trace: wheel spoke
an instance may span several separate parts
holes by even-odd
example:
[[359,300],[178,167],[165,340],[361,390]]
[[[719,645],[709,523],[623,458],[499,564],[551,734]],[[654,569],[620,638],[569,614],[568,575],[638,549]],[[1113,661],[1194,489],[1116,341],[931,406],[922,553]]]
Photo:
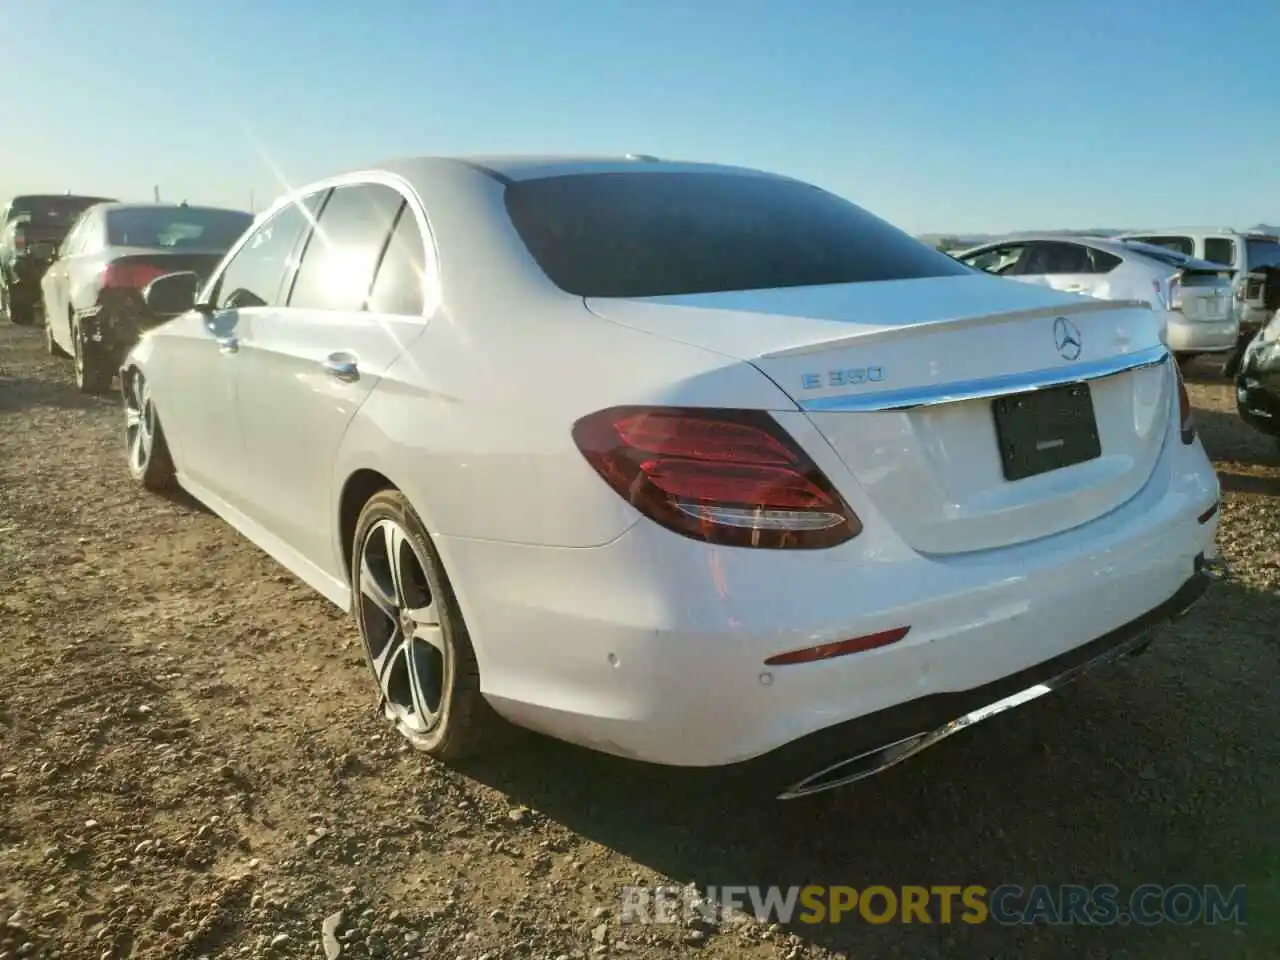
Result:
[[427,605],[406,611],[413,623],[412,638],[428,645],[443,654],[444,650],[443,632],[438,619],[436,604],[432,602]]
[[386,540],[387,559],[390,571],[392,587],[394,591],[394,600],[397,611],[406,607],[406,565],[408,558],[412,556],[412,550],[404,533],[398,525],[389,523],[383,527]]
[[360,576],[360,586],[361,594],[375,604],[379,610],[391,620],[398,623],[398,607],[394,593],[387,590],[375,575],[370,565],[368,556],[361,557]]
[[409,670],[409,677],[414,726],[421,731],[429,730],[436,721],[440,705],[442,688],[439,667],[442,662],[437,651],[411,640],[406,646]]

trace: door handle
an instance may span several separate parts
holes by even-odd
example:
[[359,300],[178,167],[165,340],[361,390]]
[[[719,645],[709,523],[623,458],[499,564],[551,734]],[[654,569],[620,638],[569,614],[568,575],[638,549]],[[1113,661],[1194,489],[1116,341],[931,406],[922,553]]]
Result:
[[338,353],[329,355],[323,362],[324,369],[332,377],[342,382],[353,382],[359,379],[358,363],[351,355]]
[[231,336],[223,336],[217,338],[218,347],[220,352],[226,354],[230,354],[237,353],[240,346],[238,338]]

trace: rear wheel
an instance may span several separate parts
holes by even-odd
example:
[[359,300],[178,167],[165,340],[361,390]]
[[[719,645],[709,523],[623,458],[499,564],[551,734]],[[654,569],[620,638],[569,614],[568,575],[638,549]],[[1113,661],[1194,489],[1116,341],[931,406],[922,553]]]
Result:
[[78,321],[73,317],[71,321],[71,328],[76,387],[82,394],[99,395],[106,393],[112,385],[113,372],[98,346],[85,337]]
[[126,446],[131,477],[146,489],[158,492],[172,488],[175,482],[175,470],[149,387],[141,371],[131,370],[122,385]]
[[406,498],[397,490],[383,490],[370,498],[360,513],[354,537],[351,582],[354,614],[379,693],[382,713],[413,746],[441,760],[458,759],[486,751],[501,738],[505,725],[481,695],[479,671],[469,636],[441,562],[425,528]]

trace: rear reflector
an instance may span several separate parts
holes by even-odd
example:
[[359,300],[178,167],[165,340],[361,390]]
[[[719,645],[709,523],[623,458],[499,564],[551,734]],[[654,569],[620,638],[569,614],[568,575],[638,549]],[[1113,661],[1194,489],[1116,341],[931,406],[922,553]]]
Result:
[[890,645],[901,640],[908,634],[910,627],[901,627],[890,630],[846,640],[799,649],[773,656],[764,661],[767,666],[778,666],[817,662],[866,651]]
[[1177,382],[1180,432],[1182,443],[1189,445],[1194,441],[1196,436],[1193,414],[1193,410],[1181,371],[1175,362],[1174,367]]
[[719,545],[765,548],[826,548],[847,541],[861,532],[861,522],[810,458],[769,414],[762,411],[655,407],[617,407],[591,414],[574,424],[573,440],[587,461],[614,491],[654,522],[681,535]]

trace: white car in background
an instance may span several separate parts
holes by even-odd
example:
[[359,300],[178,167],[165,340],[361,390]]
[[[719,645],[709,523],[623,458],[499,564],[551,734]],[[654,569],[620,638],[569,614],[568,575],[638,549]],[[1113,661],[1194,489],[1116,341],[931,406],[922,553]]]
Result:
[[1223,265],[1231,271],[1238,318],[1242,333],[1248,339],[1252,339],[1270,320],[1273,313],[1265,304],[1264,277],[1258,272],[1268,268],[1280,267],[1280,237],[1267,233],[1220,228],[1177,228],[1121,234],[1118,239],[1141,242],[1169,249],[1184,255]]
[[1141,650],[1154,627],[1185,612],[1203,593],[1214,561],[1219,484],[1196,435],[1188,397],[1146,303],[1111,303],[994,279],[933,250],[841,198],[799,181],[752,170],[636,158],[413,158],[317,182],[281,200],[234,246],[200,293],[192,273],[156,278],[144,294],[154,313],[181,315],[145,333],[121,367],[130,473],[146,489],[178,483],[356,620],[385,718],[417,748],[444,760],[491,748],[504,720],[616,755],[668,765],[736,770],[783,798],[825,790],[872,774],[984,718],[1039,696],[1095,665]]
[[1192,258],[1168,249],[1128,240],[1051,235],[1018,237],[986,244],[955,254],[956,259],[987,272],[1014,280],[1109,300],[1146,300],[1161,319],[1166,344],[1181,360],[1205,353],[1227,353],[1236,348],[1240,324],[1233,303],[1233,289],[1229,267]]

